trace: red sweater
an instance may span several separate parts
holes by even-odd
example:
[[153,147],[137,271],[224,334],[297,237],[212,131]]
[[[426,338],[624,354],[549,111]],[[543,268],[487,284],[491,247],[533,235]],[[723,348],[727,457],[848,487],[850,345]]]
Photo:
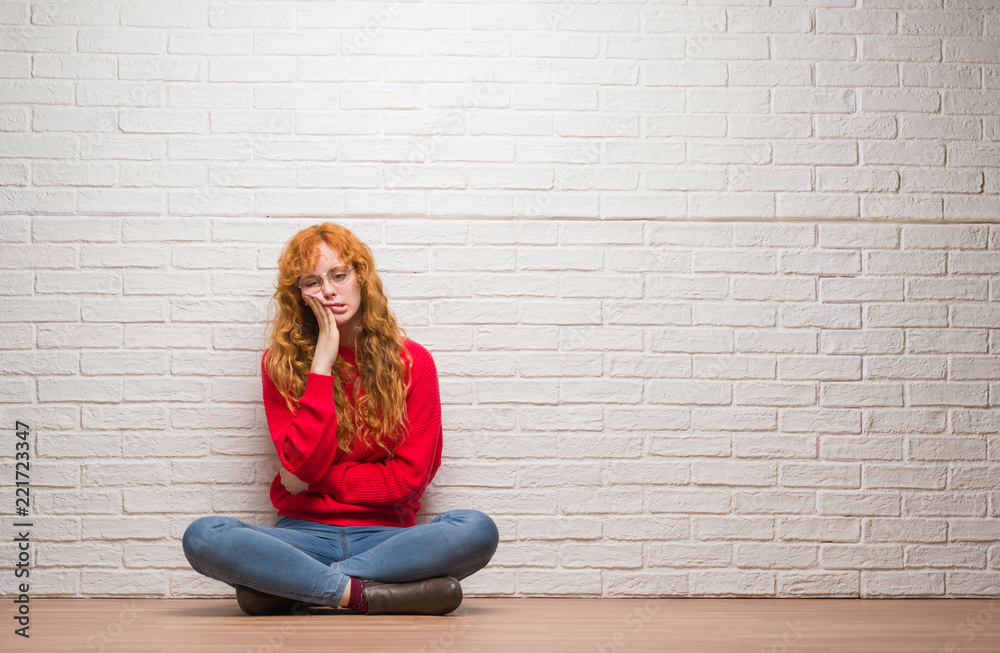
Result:
[[[290,412],[266,370],[264,363],[269,350],[265,351],[261,361],[264,405],[270,434],[283,467],[309,486],[307,491],[293,495],[286,490],[277,473],[270,486],[270,498],[279,515],[341,526],[413,526],[423,492],[440,466],[442,447],[442,426],[438,379],[435,365],[429,351],[409,338],[403,343],[413,358],[412,381],[405,394],[409,431],[390,460],[383,450],[374,450],[356,440],[350,453],[345,454],[336,447],[336,412],[333,397],[333,376],[309,372],[296,414]],[[354,363],[355,348],[341,346],[338,355]]]

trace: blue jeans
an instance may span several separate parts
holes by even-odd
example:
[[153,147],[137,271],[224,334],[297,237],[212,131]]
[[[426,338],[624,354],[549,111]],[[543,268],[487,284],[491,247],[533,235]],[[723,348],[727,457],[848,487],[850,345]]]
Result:
[[373,526],[338,526],[278,515],[274,527],[254,525],[226,516],[199,517],[186,528],[182,541],[185,556],[197,572],[233,586],[239,584],[267,593],[294,599],[313,605],[335,606],[352,578],[389,583],[401,583],[441,576],[450,576],[461,580],[486,566],[497,548],[499,537],[497,526],[489,516],[477,510],[457,509],[439,514],[430,522],[409,527]]

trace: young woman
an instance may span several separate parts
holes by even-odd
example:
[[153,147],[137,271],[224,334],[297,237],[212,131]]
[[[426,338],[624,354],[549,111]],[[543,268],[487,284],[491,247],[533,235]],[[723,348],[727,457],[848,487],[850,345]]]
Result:
[[280,257],[269,343],[261,362],[264,405],[271,438],[282,466],[270,485],[270,499],[278,511],[274,527],[259,526],[224,516],[204,516],[190,523],[183,536],[183,551],[195,571],[234,586],[240,607],[249,614],[276,614],[312,606],[340,607],[367,614],[445,614],[457,608],[463,598],[459,581],[486,566],[498,545],[498,529],[491,518],[478,510],[448,510],[425,524],[414,524],[423,493],[441,464],[442,432],[438,381],[434,360],[424,347],[407,338],[389,309],[370,249],[345,227],[326,223],[305,228],[290,239]]

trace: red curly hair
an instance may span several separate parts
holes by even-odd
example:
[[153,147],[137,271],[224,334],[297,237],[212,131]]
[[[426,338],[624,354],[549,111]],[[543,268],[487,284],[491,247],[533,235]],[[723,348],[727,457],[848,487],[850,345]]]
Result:
[[278,277],[268,310],[269,350],[264,367],[291,411],[296,412],[304,390],[319,335],[319,326],[313,310],[302,301],[298,282],[303,273],[311,271],[319,257],[318,245],[323,242],[338,253],[343,264],[354,267],[361,296],[360,320],[355,339],[355,357],[359,381],[354,383],[353,403],[347,400],[345,382],[350,380],[354,366],[338,356],[333,368],[334,387],[333,396],[337,414],[337,447],[345,453],[349,452],[359,436],[371,448],[382,448],[390,458],[406,431],[406,392],[410,382],[409,369],[412,365],[412,358],[403,343],[407,337],[389,307],[371,250],[347,228],[330,222],[303,228],[287,242],[278,260]]

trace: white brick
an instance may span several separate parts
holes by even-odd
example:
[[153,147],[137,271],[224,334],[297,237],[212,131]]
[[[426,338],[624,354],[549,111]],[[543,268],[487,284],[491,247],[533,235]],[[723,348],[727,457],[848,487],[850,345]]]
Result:
[[562,518],[548,516],[540,517],[525,516],[518,518],[517,534],[520,540],[530,540],[599,539],[601,532],[601,519],[584,517]]
[[122,287],[122,279],[119,273],[92,271],[85,272],[79,271],[72,272],[40,272],[36,277],[35,289],[37,293],[82,294],[120,294]]
[[733,387],[733,403],[737,405],[766,406],[780,406],[811,405],[815,402],[816,394],[816,385],[812,383],[798,383],[772,382],[736,382]]
[[899,545],[838,544],[823,544],[820,548],[820,564],[825,569],[898,569],[903,567],[903,547]]
[[734,556],[734,563],[737,567],[748,568],[782,569],[811,568],[815,566],[818,556],[818,546],[801,544],[769,543],[748,543],[742,542],[735,545]]
[[816,438],[810,436],[788,435],[773,435],[746,434],[734,437],[734,452],[740,457],[774,458],[778,457],[809,458],[815,457],[816,451]]
[[951,411],[954,423],[954,431],[957,433],[988,433],[992,432],[988,426],[992,420],[996,419],[996,415],[995,411],[987,410],[969,410],[957,409]]
[[774,103],[777,113],[800,113],[805,112],[822,114],[829,113],[854,113],[856,106],[855,91],[848,89],[843,90],[811,89],[793,89],[777,88],[774,93]]
[[870,465],[865,468],[863,478],[865,487],[876,488],[906,488],[929,489],[944,489],[947,473],[946,467],[939,465],[887,465]]
[[706,540],[768,540],[772,539],[774,531],[773,523],[774,519],[770,517],[739,517],[717,516],[694,516],[692,523],[692,528],[695,539]]
[[733,461],[718,460],[692,463],[692,480],[695,484],[702,485],[764,486],[770,486],[774,484],[776,476],[776,464],[763,461],[739,460]]
[[902,61],[941,61],[942,42],[940,38],[917,36],[861,36],[861,55],[863,59]]
[[779,473],[779,481],[781,485],[793,487],[831,487],[854,488],[860,487],[861,469],[860,465],[828,463],[786,463],[781,465]]
[[860,520],[856,518],[840,517],[792,517],[782,518],[778,521],[777,534],[780,539],[791,541],[849,542],[859,542],[861,535]]
[[223,3],[212,4],[209,9],[209,25],[214,27],[290,27],[293,23],[293,7],[274,2],[268,2],[257,5],[235,5]]
[[738,493],[736,499],[736,506],[737,512],[746,513],[809,513],[815,509],[815,497],[813,492],[794,492],[758,491],[753,493]]
[[[816,66],[817,86],[841,86],[852,87],[861,85],[866,86],[899,86],[898,66],[893,63],[861,63],[819,62]],[[880,58],[870,56],[866,58]]]
[[558,396],[558,384],[554,381],[534,380],[519,380],[513,381],[491,380],[476,384],[476,393],[478,401],[482,403],[543,403],[554,404],[559,403]]
[[524,407],[519,409],[519,413],[526,422],[526,430],[559,431],[575,430],[588,431],[600,431],[603,426],[600,408],[594,407],[573,407],[554,406],[550,407]]
[[963,34],[972,36],[982,34],[983,16],[970,12],[919,11],[900,12],[900,34],[941,34],[953,36]]
[[560,457],[585,459],[598,457],[619,459],[624,458],[635,458],[641,454],[642,448],[641,438],[627,435],[603,436],[595,436],[589,433],[581,435],[577,434],[569,435],[563,432],[558,439],[558,453]]
[[[693,359],[693,376],[697,378],[710,378],[714,379],[723,378],[733,379],[748,378],[775,378],[775,363],[771,357],[720,355],[713,354],[705,355],[696,354]],[[666,374],[658,374],[655,376],[687,376],[686,371],[689,367],[686,358],[681,355],[663,357],[668,361],[675,361],[674,371],[667,370]],[[612,359],[612,365],[616,362]]]
[[892,572],[862,571],[861,597],[884,597],[888,596],[903,597],[939,597],[944,595],[945,589],[945,574],[941,572],[926,572],[914,571]]
[[950,481],[950,487],[957,489],[979,489],[984,490],[992,488],[993,480],[993,468],[989,465],[972,465],[958,466],[956,465],[952,467],[952,473]]
[[898,493],[884,492],[841,492],[820,490],[817,496],[817,503],[818,511],[822,514],[836,514],[848,516],[898,516],[900,512],[900,497]]
[[724,567],[730,564],[732,556],[732,545],[728,544],[708,543],[669,543],[652,543],[646,546],[647,564],[651,567],[671,567],[675,568],[696,567]]
[[837,8],[835,9],[816,9],[816,33],[821,34],[825,33],[842,34],[890,34],[896,31],[896,13],[891,11],[875,11]]
[[789,379],[835,381],[861,380],[861,360],[856,357],[841,356],[801,357],[788,356],[778,358],[778,378]]
[[[485,326],[476,328],[476,348],[481,351],[498,350],[512,350],[512,343],[517,342],[520,349],[525,351],[538,350],[554,350],[558,348],[559,335],[558,328],[553,326],[511,327],[496,327]],[[529,375],[530,367],[524,367],[520,370],[523,375]]]
[[[604,596],[648,596],[657,598],[667,596],[687,596],[689,591],[687,575],[683,573],[671,574],[665,574],[660,571],[652,572],[629,571],[620,572],[614,571],[605,572],[602,576],[605,583]],[[650,606],[657,606],[655,602]]]
[[888,464],[870,464],[864,469],[863,480],[865,488],[905,488],[928,489],[942,489],[946,486],[947,471],[945,467],[940,465]]
[[845,409],[822,409],[816,410],[792,408],[781,412],[781,422],[782,430],[792,433],[806,433],[810,432],[829,433],[859,433],[861,429],[860,411]]
[[864,523],[864,538],[866,542],[946,542],[947,522],[942,519],[896,518],[865,518]]
[[650,454],[674,457],[695,456],[728,456],[731,451],[731,444],[728,436],[722,435],[700,435],[696,437],[675,436],[665,437],[653,437],[650,441]]
[[34,183],[39,186],[52,186],[56,185],[67,186],[114,186],[118,176],[116,168],[113,164],[91,163],[80,163],[72,164],[37,162],[34,166]]
[[0,4],[0,23],[9,24],[20,24],[29,22],[29,6],[27,3],[18,1],[8,1]]
[[691,593],[697,596],[773,596],[775,591],[775,572],[731,571],[695,571],[690,574]]
[[643,544],[637,543],[630,543],[612,544],[604,542],[571,543],[562,544],[559,550],[558,559],[559,566],[563,568],[605,568],[609,567],[638,569],[643,566],[642,553]]
[[986,451],[985,440],[980,437],[951,437],[947,438],[916,436],[909,441],[909,453],[911,458],[918,460],[931,461],[980,460],[984,458]]
[[67,108],[52,106],[44,107],[40,106],[35,108],[34,113],[33,128],[37,131],[71,131],[104,132],[113,131],[116,127],[116,119],[113,111],[106,109]]
[[947,577],[947,584],[949,595],[955,596],[984,597],[994,597],[996,593],[996,588],[1000,580],[1000,572],[986,572],[978,571],[976,572],[948,572]]
[[907,497],[905,506],[907,515],[932,517],[945,515],[952,516],[967,516],[984,515],[986,511],[984,495],[963,494],[943,495],[939,493],[921,493]]
[[117,29],[110,30],[90,29],[81,29],[78,36],[78,46],[80,52],[95,52],[133,54],[159,54],[165,52],[167,39],[167,33],[148,30],[139,30]]
[[570,571],[554,570],[543,570],[517,571],[517,588],[519,592],[531,595],[561,596],[599,595],[601,591],[601,572],[597,570],[575,570]]
[[927,112],[932,113],[938,111],[941,105],[939,95],[935,92],[905,90],[901,91],[876,88],[866,88],[861,91],[860,110],[866,112]]
[[249,33],[227,33],[220,30],[194,30],[172,29],[168,36],[167,52],[174,54],[234,55],[247,55],[251,53],[253,35]]
[[777,593],[782,596],[788,596],[859,597],[859,572],[828,572],[806,571],[801,572],[787,571],[778,573],[778,580]]
[[905,562],[907,567],[932,567],[936,568],[963,567],[982,568],[986,566],[986,556],[985,551],[971,546],[909,546],[905,552]]
[[5,50],[10,51],[37,52],[73,52],[76,40],[76,30],[68,27],[51,26],[41,30],[33,26],[29,27],[16,26],[0,28],[0,34],[4,39]]
[[114,25],[118,23],[118,13],[115,6],[104,6],[96,4],[84,3],[73,6],[51,5],[36,5],[31,8],[32,23],[46,25],[57,25],[61,24],[74,25]]

